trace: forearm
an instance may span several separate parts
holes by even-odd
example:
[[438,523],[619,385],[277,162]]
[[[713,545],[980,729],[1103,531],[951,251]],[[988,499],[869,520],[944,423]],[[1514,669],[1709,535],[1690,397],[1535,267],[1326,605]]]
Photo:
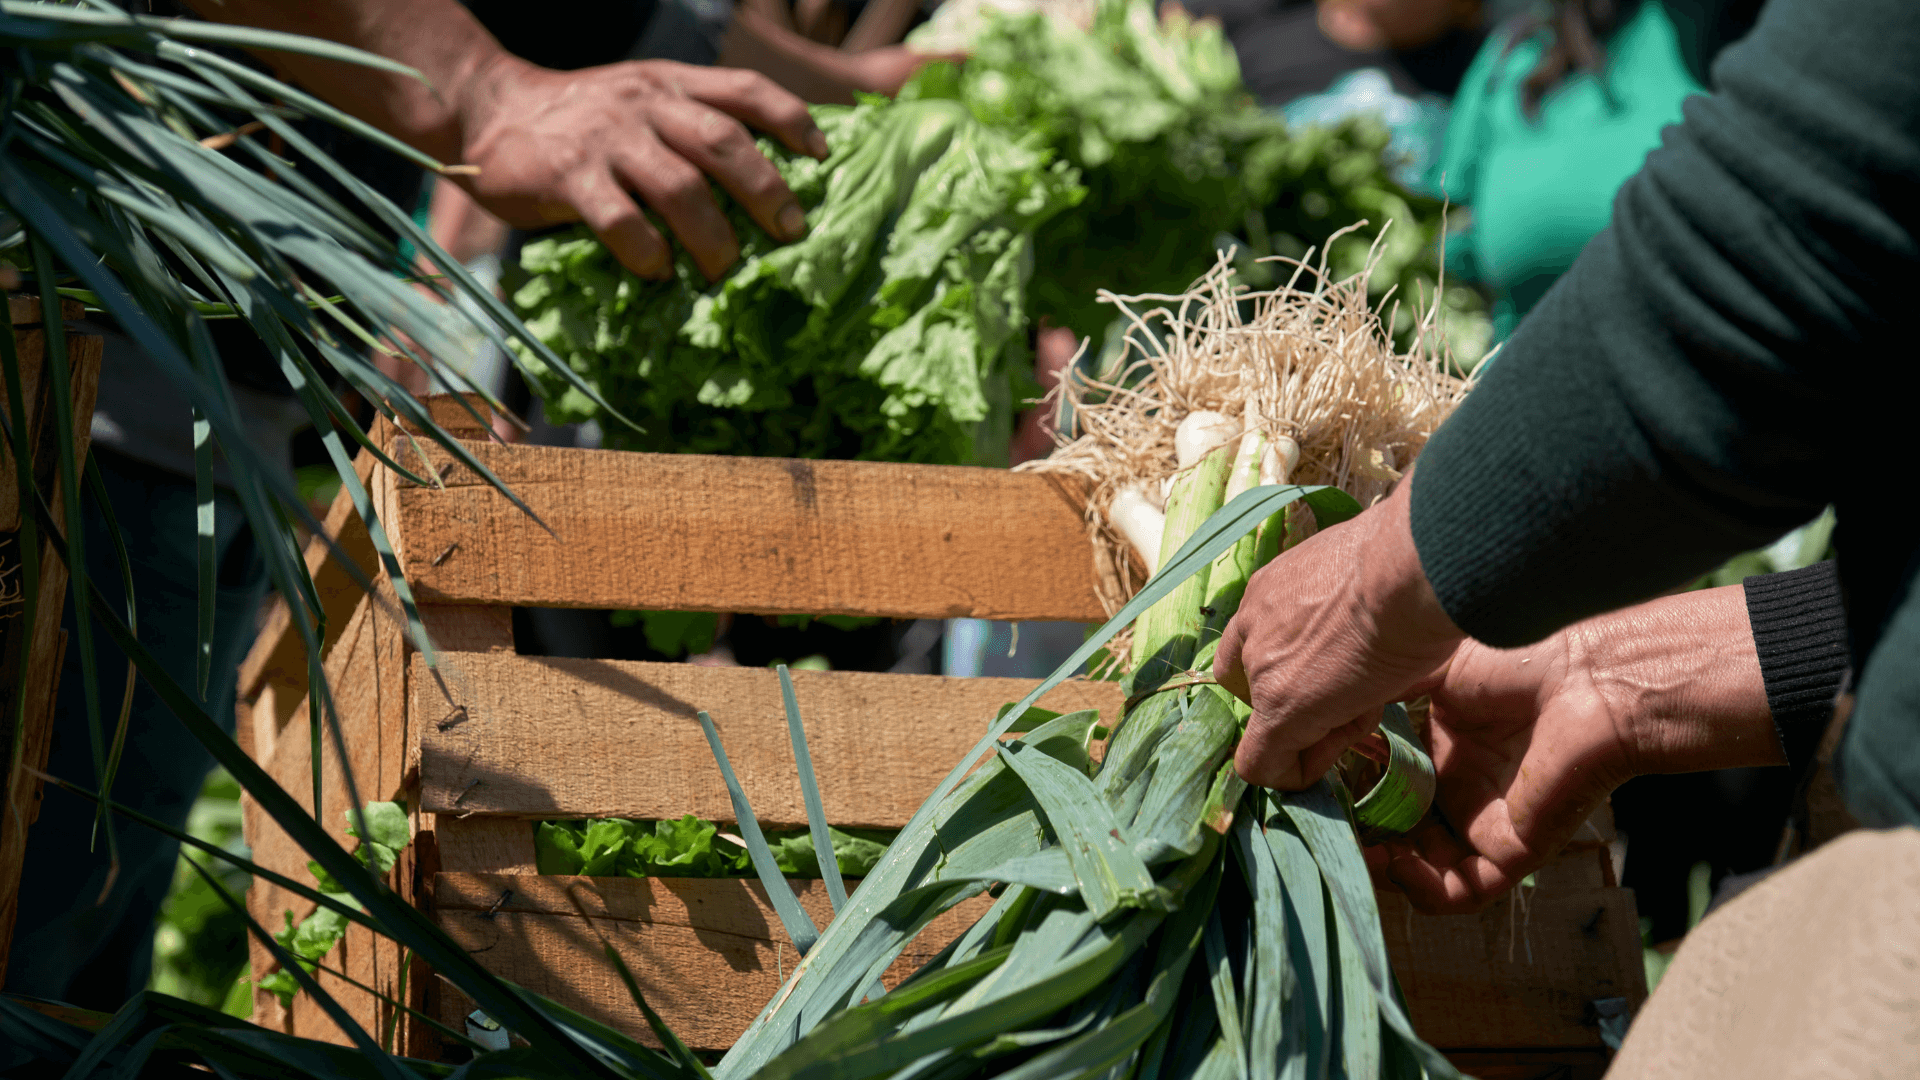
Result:
[[456,0],[326,0],[317,3],[288,0],[187,0],[197,13],[211,20],[302,34],[342,43],[404,63],[419,71],[429,83],[355,64],[284,53],[262,54],[286,77],[333,104],[446,163],[458,161],[463,145],[462,115],[489,80],[480,77],[495,64],[525,64],[509,54]]
[[723,39],[719,60],[721,66],[740,67],[760,72],[803,99],[815,103],[853,103],[855,89],[865,89],[851,69],[850,55],[832,47],[806,38],[762,12],[740,4]]
[[1627,774],[1674,773],[1736,767],[1780,765],[1787,761],[1775,728],[1742,586],[1730,586],[1664,597],[1569,627],[1566,632],[1569,666],[1585,672],[1619,733]]

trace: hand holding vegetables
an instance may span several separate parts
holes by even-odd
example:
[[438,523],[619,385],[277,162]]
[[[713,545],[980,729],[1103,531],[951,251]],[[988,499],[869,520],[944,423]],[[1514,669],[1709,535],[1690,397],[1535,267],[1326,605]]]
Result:
[[473,165],[479,171],[458,178],[484,207],[511,224],[527,228],[578,220],[590,227],[632,272],[654,279],[670,276],[672,256],[663,238],[642,214],[634,196],[658,214],[711,281],[738,259],[739,241],[708,190],[707,174],[734,197],[759,226],[782,240],[796,240],[806,232],[801,206],[743,125],[766,131],[795,153],[826,157],[826,142],[801,100],[753,72],[702,68],[662,61],[634,61],[564,73],[540,68],[511,55],[455,0],[338,0],[297,5],[266,0],[187,0],[204,18],[317,36],[355,46],[412,66],[425,78],[309,56],[275,52],[271,58],[286,75],[325,99],[447,163]]
[[718,277],[739,258],[740,244],[707,188],[710,174],[765,231],[784,240],[797,240],[807,232],[803,211],[772,163],[757,150],[744,122],[768,131],[794,152],[825,158],[826,143],[801,101],[752,71],[702,68],[663,61],[636,61],[562,74],[502,56],[500,71],[463,118],[463,159],[481,170],[465,183],[481,203],[512,224],[529,226],[581,220],[635,273],[660,280],[671,276],[671,254],[665,241],[642,214],[633,194],[659,215],[710,281]]
[[1465,638],[1447,617],[1425,577],[1409,526],[1410,478],[1377,506],[1283,554],[1252,578],[1239,612],[1224,631],[1214,670],[1221,684],[1252,705],[1253,714],[1236,755],[1236,768],[1248,782],[1295,790],[1317,782],[1342,752],[1370,731],[1382,703],[1432,695],[1427,738],[1437,772],[1436,818],[1368,853],[1373,870],[1405,890],[1416,906],[1435,913],[1474,911],[1495,900],[1558,852],[1613,789],[1634,775],[1782,763],[1741,590],[1729,587],[1668,597],[1587,620],[1521,649],[1497,650]]
[[1252,705],[1253,713],[1235,756],[1236,769],[1248,782],[1286,790],[1301,790],[1318,781],[1344,750],[1371,731],[1385,703],[1410,699],[1443,665],[1464,637],[1442,609],[1422,570],[1409,527],[1409,481],[1403,481],[1386,499],[1349,522],[1327,530],[1287,552],[1253,575],[1240,609],[1223,633],[1213,670],[1221,685]]
[[[514,296],[532,331],[642,430],[606,424],[608,445],[632,450],[968,463],[1005,453],[1016,371],[1026,363],[1026,287],[1034,259],[1034,229],[1084,195],[1074,172],[1049,154],[978,123],[957,102],[868,100],[855,108],[821,106],[816,117],[832,139],[833,155],[823,163],[761,143],[807,211],[806,239],[781,246],[722,193],[745,257],[735,272],[712,284],[683,255],[670,282],[645,282],[621,271],[604,244],[577,234],[544,238],[527,246],[521,261],[532,277]],[[541,380],[552,420],[584,420],[598,417],[601,406],[554,373]]]
[[1425,911],[1476,911],[1504,893],[1561,849],[1612,789],[1636,774],[1782,764],[1786,760],[1774,728],[1741,586],[1731,586],[1670,596],[1578,623],[1528,647],[1499,651],[1470,640],[1460,646],[1430,691],[1433,701],[1428,736],[1438,775],[1437,804],[1446,824],[1430,820],[1404,838],[1368,853],[1377,873],[1383,872]]

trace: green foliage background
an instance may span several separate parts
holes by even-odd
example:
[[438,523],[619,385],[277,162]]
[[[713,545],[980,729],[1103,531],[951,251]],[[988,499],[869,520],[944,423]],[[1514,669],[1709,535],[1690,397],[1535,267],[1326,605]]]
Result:
[[[642,821],[619,819],[546,821],[534,825],[537,868],[541,874],[648,877],[716,877],[749,876],[753,873],[748,849],[721,833],[718,824],[688,815],[676,820]],[[841,874],[854,878],[871,870],[893,838],[894,831],[828,828]],[[768,831],[764,834],[781,872],[794,878],[821,877],[821,867],[809,830]]]
[[[248,957],[246,921],[218,897],[211,885],[188,864],[190,859],[209,870],[232,895],[244,895],[252,876],[234,866],[183,849],[170,892],[161,908],[156,929],[150,989],[244,1017],[251,1014],[251,997],[245,977]],[[217,769],[208,779],[188,818],[187,832],[242,857],[250,854],[241,836],[240,785],[223,769]]]

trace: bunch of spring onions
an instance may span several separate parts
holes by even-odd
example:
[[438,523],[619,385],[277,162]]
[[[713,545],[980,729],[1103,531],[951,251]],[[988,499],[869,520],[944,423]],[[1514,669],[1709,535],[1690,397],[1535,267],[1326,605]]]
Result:
[[[1285,509],[1296,501],[1324,526],[1359,509],[1338,489],[1287,486],[1288,448],[1237,430],[1178,474],[1168,494],[1162,549],[1172,553],[1150,584],[1063,668],[1003,716],[921,810],[715,1073],[722,1078],[937,1078],[1457,1076],[1450,1064],[1414,1034],[1393,982],[1356,828],[1407,829],[1431,801],[1431,773],[1400,708],[1390,707],[1383,725],[1394,763],[1379,786],[1354,805],[1336,778],[1294,795],[1247,788],[1230,759],[1250,710],[1206,677],[1220,629],[1237,608],[1252,573],[1303,531]],[[1052,715],[1030,705],[1135,616],[1128,707],[1097,762],[1089,749],[1102,732],[1094,712]],[[886,993],[877,980],[913,936],[951,905],[991,889],[998,897],[988,914],[906,982]],[[967,776],[973,757],[994,756]]]

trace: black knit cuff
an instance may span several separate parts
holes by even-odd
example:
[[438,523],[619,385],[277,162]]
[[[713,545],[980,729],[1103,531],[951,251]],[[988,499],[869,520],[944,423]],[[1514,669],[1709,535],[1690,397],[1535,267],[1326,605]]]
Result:
[[1850,667],[1847,625],[1835,563],[1826,560],[1800,570],[1744,578],[1744,594],[1771,713],[1791,766],[1799,773],[1813,759]]

